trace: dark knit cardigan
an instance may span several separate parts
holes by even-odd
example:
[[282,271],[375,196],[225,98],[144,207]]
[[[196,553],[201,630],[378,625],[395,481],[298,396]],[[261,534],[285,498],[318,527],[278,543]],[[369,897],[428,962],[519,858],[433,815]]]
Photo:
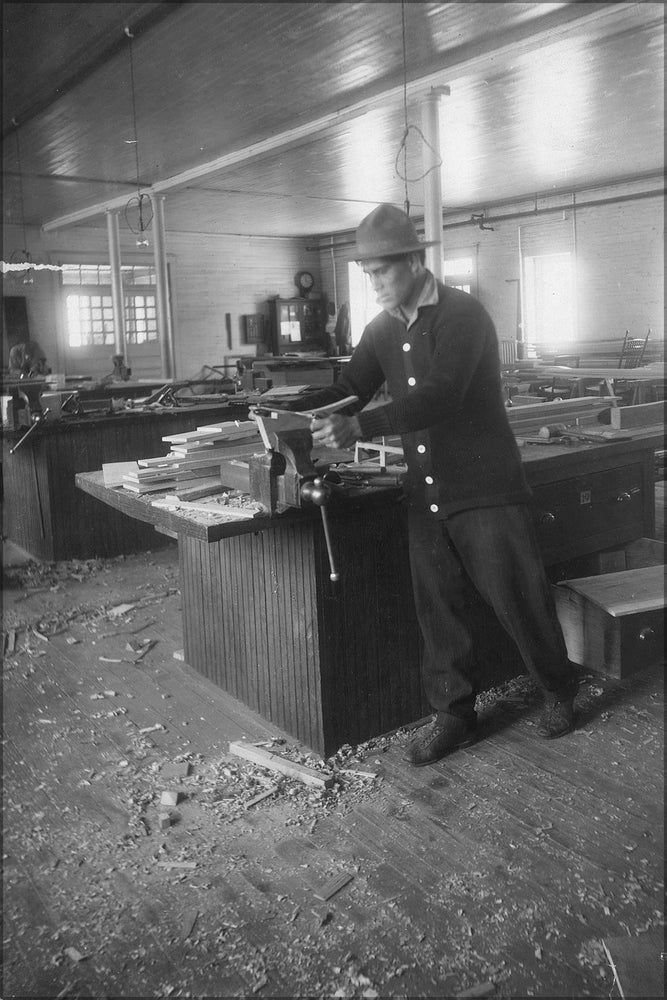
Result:
[[[357,412],[364,441],[386,435],[400,435],[408,468],[406,488],[410,502],[440,518],[468,508],[527,502],[530,496],[515,438],[510,427],[502,396],[497,336],[492,320],[476,298],[438,282],[438,304],[420,307],[417,319],[408,330],[399,319],[383,311],[369,324],[337,383],[299,401],[299,409],[321,405],[354,394],[360,399],[348,412]],[[364,409],[386,380],[392,402]]]

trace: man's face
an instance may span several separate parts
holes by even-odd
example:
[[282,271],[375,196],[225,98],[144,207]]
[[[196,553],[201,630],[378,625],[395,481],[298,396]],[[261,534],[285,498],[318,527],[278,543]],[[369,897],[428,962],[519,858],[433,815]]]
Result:
[[363,270],[368,277],[376,297],[377,304],[387,310],[394,309],[408,301],[414,289],[420,268],[418,258],[412,254],[406,257],[396,260],[381,258],[364,261]]

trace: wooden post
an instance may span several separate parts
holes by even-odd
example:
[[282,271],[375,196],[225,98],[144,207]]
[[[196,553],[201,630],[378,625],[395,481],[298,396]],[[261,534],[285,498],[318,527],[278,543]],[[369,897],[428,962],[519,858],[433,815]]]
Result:
[[425,212],[424,217],[426,242],[437,241],[436,245],[426,249],[426,260],[427,266],[438,280],[442,281],[444,277],[444,264],[442,248],[442,192],[441,171],[440,160],[440,99],[443,94],[448,95],[450,91],[447,86],[432,87],[425,100],[422,109],[422,121],[424,137],[426,141],[423,146],[424,195]]
[[162,362],[162,377],[171,379],[174,375],[174,357],[173,328],[170,304],[166,250],[164,218],[164,196],[150,194],[154,215],[154,254],[156,277],[156,292],[157,320]]
[[111,278],[112,301],[114,320],[114,354],[123,355],[126,365],[128,362],[126,347],[126,331],[124,301],[122,281],[121,260],[118,215],[118,210],[106,210]]

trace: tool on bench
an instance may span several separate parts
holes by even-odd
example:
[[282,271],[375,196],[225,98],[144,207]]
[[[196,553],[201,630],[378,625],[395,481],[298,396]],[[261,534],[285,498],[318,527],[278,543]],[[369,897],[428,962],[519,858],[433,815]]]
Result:
[[526,437],[522,436],[516,438],[518,446],[528,445],[547,446],[576,447],[584,443],[580,440],[567,435],[568,436],[554,437],[550,438],[539,436]]
[[35,414],[32,418],[33,422],[26,432],[19,440],[15,446],[9,449],[9,455],[14,454],[17,450],[25,441],[32,432],[38,425],[40,423],[47,419],[48,415],[50,412],[48,406],[41,414]]
[[[254,407],[250,414],[257,424],[265,450],[263,454],[248,456],[247,463],[250,493],[271,515],[283,512],[290,507],[298,507],[312,503],[320,508],[322,522],[330,567],[330,580],[337,581],[340,575],[336,569],[326,507],[336,489],[347,489],[340,476],[319,470],[314,465],[311,455],[313,440],[308,424],[314,417],[326,416],[357,401],[357,397],[348,397],[321,409],[307,412],[282,410],[267,406]],[[240,466],[237,458],[222,463],[221,477],[224,482],[234,477],[233,465]]]
[[570,447],[588,443],[593,444],[608,443],[619,440],[627,440],[629,435],[620,434],[616,431],[600,431],[592,432],[573,429],[562,423],[544,425],[539,429],[537,437],[518,437],[516,442],[520,445],[552,445]]
[[349,406],[358,401],[358,396],[352,395],[335,402],[311,410],[305,411],[286,409],[269,405],[261,405],[253,408],[253,413],[265,416],[270,416],[274,414],[282,414],[286,416],[295,417],[307,418],[309,421],[313,419],[322,419]]
[[569,438],[584,442],[595,443],[605,443],[616,440],[624,440],[628,439],[629,435],[620,435],[615,431],[602,431],[592,432],[573,429],[562,423],[543,425],[538,432],[539,438],[547,440]]
[[[261,503],[270,514],[281,513],[289,507],[301,507],[305,501],[319,506],[330,565],[330,577],[333,582],[340,578],[335,566],[326,508],[331,496],[331,484],[325,482],[311,460],[312,436],[307,427],[289,427],[281,429],[277,421],[268,419],[260,412],[254,411],[254,417],[258,426],[265,450],[264,454],[249,456],[249,490],[254,499]],[[222,479],[226,478],[223,464]],[[274,430],[270,426],[272,422],[277,425]]]

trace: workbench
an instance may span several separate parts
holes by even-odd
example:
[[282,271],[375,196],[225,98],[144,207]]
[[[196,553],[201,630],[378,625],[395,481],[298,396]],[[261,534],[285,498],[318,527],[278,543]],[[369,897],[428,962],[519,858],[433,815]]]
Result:
[[217,419],[246,419],[247,405],[199,405],[145,410],[126,410],[103,416],[65,417],[51,422],[45,421],[34,427],[26,441],[12,454],[10,450],[17,445],[27,428],[11,431],[3,428],[3,535],[35,557],[49,561],[113,556],[146,550],[165,544],[165,539],[144,523],[110,508],[103,508],[75,487],[76,473],[99,469],[104,464],[165,455],[170,448],[161,440],[164,436],[190,430]]
[[526,384],[530,387],[551,382],[555,393],[559,387],[565,398],[581,398],[591,393],[607,396],[622,390],[622,394],[629,397],[628,404],[633,405],[664,399],[665,383],[665,366],[658,362],[636,368],[623,368],[602,366],[568,367],[539,363],[521,368],[521,361],[512,366],[506,366],[503,370],[503,380],[506,385],[513,382]]
[[[212,523],[209,515],[184,514],[152,507],[150,497],[133,496],[121,488],[105,488],[101,471],[76,476],[80,489],[122,513],[174,536],[178,543],[181,577],[185,661],[200,673],[325,757],[345,743],[357,744],[429,714],[419,682],[420,645],[411,589],[407,540],[407,511],[396,486],[330,504],[328,516],[340,581],[332,582],[322,526],[317,508],[292,509],[272,517],[265,515]],[[527,476],[534,492],[533,512],[545,561],[550,567],[654,533],[654,453],[662,434],[635,432],[630,440],[568,448],[557,444],[522,448]],[[498,665],[510,645],[502,640],[489,634],[489,685],[499,682]]]

